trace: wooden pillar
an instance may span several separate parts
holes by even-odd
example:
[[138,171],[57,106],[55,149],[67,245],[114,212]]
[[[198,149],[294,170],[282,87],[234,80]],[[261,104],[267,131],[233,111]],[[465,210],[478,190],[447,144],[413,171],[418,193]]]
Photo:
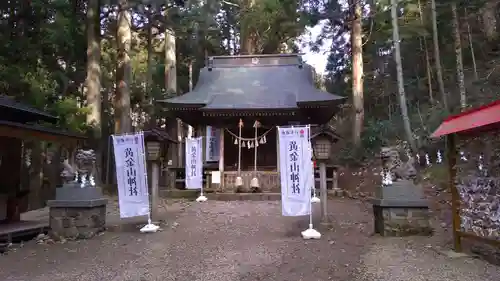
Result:
[[177,118],[177,128],[176,130],[178,142],[177,147],[177,158],[176,167],[181,168],[179,167],[184,167],[184,153],[185,147],[183,139],[184,139],[183,129],[183,125],[181,120]]
[[203,150],[202,159],[202,163],[205,164],[207,163],[206,155],[207,147],[207,133],[206,126],[200,126],[199,129],[199,135],[197,135],[202,137],[202,152]]
[[332,181],[332,189],[335,191],[339,190],[338,183],[338,171],[336,165],[334,168],[333,166]]
[[151,161],[151,196],[151,218],[154,222],[158,222],[159,220],[158,208],[159,202],[159,182],[160,170],[159,163],[156,161]]
[[451,134],[446,137],[447,143],[447,153],[449,176],[448,183],[452,198],[452,216],[453,218],[452,223],[453,231],[454,249],[457,253],[462,251],[462,246],[460,236],[460,221],[461,223],[460,214],[460,196],[456,187],[456,165],[457,161],[456,138],[456,134]]
[[326,164],[324,161],[320,161],[319,166],[320,177],[321,209],[321,223],[323,224],[327,224],[328,222],[327,207],[327,189],[326,168]]
[[224,128],[220,128],[219,141],[219,157],[220,155],[219,162],[219,167],[220,177],[221,183],[220,184],[221,190],[224,190],[225,186],[224,175],[224,136],[225,130]]

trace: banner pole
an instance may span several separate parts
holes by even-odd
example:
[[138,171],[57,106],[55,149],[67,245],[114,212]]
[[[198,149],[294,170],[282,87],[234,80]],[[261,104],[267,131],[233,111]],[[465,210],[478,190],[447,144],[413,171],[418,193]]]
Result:
[[311,134],[311,129],[309,124],[308,133],[309,147],[311,155],[311,167],[312,167],[311,171],[312,183],[311,187],[313,190],[313,196],[311,200],[312,203],[317,203],[321,202],[320,198],[318,198],[316,193],[315,170],[315,160],[313,163],[314,157],[314,149],[312,145]]
[[152,211],[152,209],[158,207],[156,206],[152,206],[152,202],[156,202],[152,197],[150,201],[150,197],[148,184],[147,167],[145,148],[144,132],[143,134],[142,130],[139,134],[140,138],[140,142],[142,147],[143,171],[144,175],[144,182],[148,196],[149,209],[148,216],[148,224],[146,225],[142,228],[140,230],[141,233],[153,233],[158,231],[159,228],[160,227],[152,223],[151,215]]
[[[309,187],[308,191],[309,205],[310,208],[309,213],[309,228],[301,233],[304,240],[305,239],[320,239],[321,235],[318,231],[313,228],[313,204],[311,194],[311,190],[312,186],[309,180]],[[310,125],[306,125],[307,131],[307,142],[308,146],[307,149],[311,152],[310,137]],[[307,162],[311,164],[308,165],[312,165],[312,162]],[[307,159],[307,161],[311,161],[311,159]],[[309,173],[310,175],[310,170]]]
[[[198,202],[204,202],[208,200],[208,199],[203,193],[203,180],[201,181],[200,196],[195,200]],[[199,136],[197,140],[198,148],[202,148],[202,145],[203,137]],[[199,161],[200,164],[203,165],[203,161]],[[201,172],[203,179],[203,168]],[[200,156],[202,157],[203,154],[201,152]],[[208,176],[206,180],[208,181]]]

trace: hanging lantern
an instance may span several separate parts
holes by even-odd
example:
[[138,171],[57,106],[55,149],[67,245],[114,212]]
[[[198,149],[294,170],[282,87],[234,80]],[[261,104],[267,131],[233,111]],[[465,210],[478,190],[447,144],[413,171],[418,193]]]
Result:
[[237,145],[238,145],[238,141],[235,137],[234,144]]
[[261,143],[259,144],[264,144],[263,138],[260,138],[259,142]]
[[257,147],[259,146],[259,143],[256,139],[255,144],[254,146]]
[[265,134],[263,137],[263,142],[264,144],[268,142],[267,141]]
[[241,147],[245,147],[245,142],[243,140],[241,143]]
[[250,141],[248,141],[248,146],[247,144],[248,149],[251,149],[253,147],[253,143]]

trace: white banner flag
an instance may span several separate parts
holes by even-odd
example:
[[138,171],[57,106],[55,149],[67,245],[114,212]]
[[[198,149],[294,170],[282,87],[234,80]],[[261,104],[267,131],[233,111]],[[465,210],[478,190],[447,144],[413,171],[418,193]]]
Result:
[[202,136],[197,138],[186,139],[186,149],[185,181],[186,189],[201,189],[203,184],[203,179],[202,154]]
[[119,200],[120,217],[125,218],[148,215],[150,210],[149,205],[149,198],[148,189],[146,181],[146,170],[144,165],[145,161],[144,146],[144,138],[143,133],[139,133],[130,135],[112,136],[113,142]]
[[219,153],[219,143],[220,129],[211,126],[207,126],[206,129],[206,158],[205,158],[207,162],[218,162],[220,158]]
[[311,195],[310,182],[310,164],[311,160],[309,148],[308,131],[308,127],[284,127],[278,129],[279,133],[279,151],[280,175],[282,199],[282,212],[283,216],[302,216],[309,215],[311,211],[310,204]]

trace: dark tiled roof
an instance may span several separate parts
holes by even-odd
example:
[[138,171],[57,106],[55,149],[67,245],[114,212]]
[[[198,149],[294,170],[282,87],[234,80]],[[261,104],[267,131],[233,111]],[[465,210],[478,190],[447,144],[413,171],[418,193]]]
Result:
[[318,89],[314,86],[312,68],[308,65],[302,63],[299,55],[291,55],[283,56],[278,55],[274,56],[265,56],[262,60],[268,63],[242,64],[249,57],[217,57],[212,62],[212,68],[202,68],[198,82],[193,91],[181,96],[161,101],[174,106],[196,105],[208,110],[227,109],[295,109],[302,103],[320,102],[327,103],[344,100],[344,98]]
[[73,139],[78,140],[83,140],[87,139],[87,137],[83,135],[55,129],[47,127],[34,124],[23,124],[15,122],[0,120],[0,126],[5,126],[15,128],[19,128],[25,130],[33,131],[47,134],[55,136],[64,137]]
[[17,102],[13,98],[4,95],[0,95],[0,109],[3,108],[13,110],[20,114],[27,114],[32,115],[38,119],[32,121],[39,121],[37,120],[44,121],[53,122],[57,121],[57,117],[51,115],[47,113],[37,109],[31,107],[25,104]]

